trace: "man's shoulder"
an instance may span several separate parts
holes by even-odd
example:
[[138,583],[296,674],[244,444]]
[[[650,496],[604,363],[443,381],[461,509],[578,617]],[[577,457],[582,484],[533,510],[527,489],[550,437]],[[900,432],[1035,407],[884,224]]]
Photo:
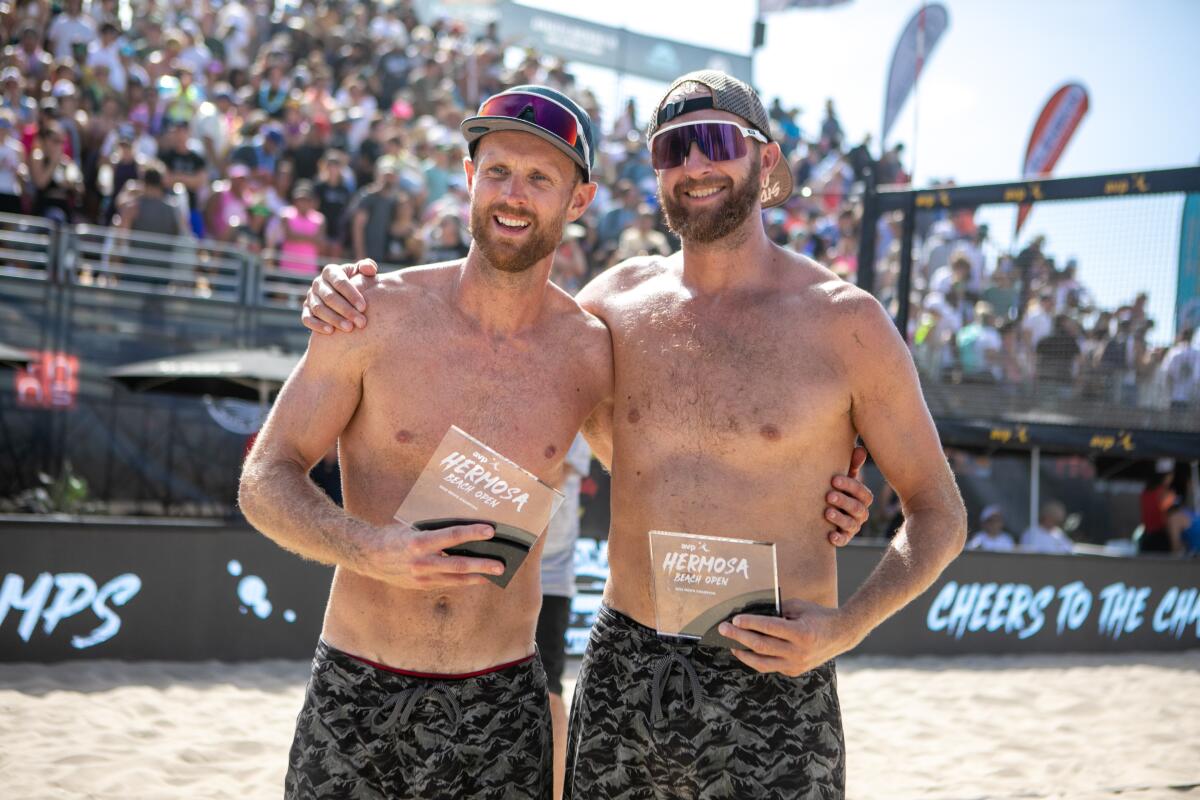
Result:
[[580,299],[585,308],[589,307],[594,303],[636,290],[653,280],[672,273],[681,274],[681,261],[678,255],[665,257],[656,255],[638,256],[627,259],[605,270],[590,281],[580,293]]

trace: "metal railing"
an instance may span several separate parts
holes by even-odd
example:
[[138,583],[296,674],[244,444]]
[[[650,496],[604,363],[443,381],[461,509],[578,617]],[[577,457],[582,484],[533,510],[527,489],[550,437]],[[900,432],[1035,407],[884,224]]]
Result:
[[58,226],[49,219],[20,215],[0,214],[0,277],[40,281],[54,280],[54,271],[58,261]]

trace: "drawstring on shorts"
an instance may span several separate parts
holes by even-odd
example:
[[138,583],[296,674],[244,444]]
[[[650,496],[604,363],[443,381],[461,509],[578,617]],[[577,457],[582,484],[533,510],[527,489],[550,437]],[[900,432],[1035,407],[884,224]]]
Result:
[[438,684],[428,684],[411,687],[392,696],[371,713],[368,722],[373,733],[382,734],[398,724],[402,727],[407,726],[413,712],[425,698],[432,697],[441,707],[452,721],[453,726],[457,727],[461,720],[462,714],[460,704],[448,688]]
[[698,713],[702,699],[702,693],[696,669],[687,656],[678,650],[673,648],[667,655],[662,656],[655,666],[652,682],[652,722],[657,722],[663,718],[661,704],[662,694],[670,674],[672,665],[678,663],[682,668],[684,674],[688,681],[684,686],[691,690],[692,700],[692,713]]

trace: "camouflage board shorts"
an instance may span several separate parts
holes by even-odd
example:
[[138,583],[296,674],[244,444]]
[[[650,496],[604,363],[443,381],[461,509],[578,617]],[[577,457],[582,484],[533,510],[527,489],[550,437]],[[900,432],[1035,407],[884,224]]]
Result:
[[582,664],[572,703],[564,800],[667,800],[742,800],[749,798],[824,800],[844,797],[844,747],[834,665],[831,661],[798,677],[758,673],[738,661],[727,648],[667,643],[656,632],[605,606],[600,608]]
[[537,656],[468,676],[428,676],[389,669],[341,652],[322,641],[318,647],[289,757],[284,796],[290,800],[342,798],[392,800],[457,798],[549,800],[552,790],[551,727],[545,676]]

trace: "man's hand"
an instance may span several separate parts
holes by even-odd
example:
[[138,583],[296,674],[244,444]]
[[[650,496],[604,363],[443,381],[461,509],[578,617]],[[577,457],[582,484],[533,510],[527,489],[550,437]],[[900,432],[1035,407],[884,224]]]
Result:
[[372,278],[378,274],[377,263],[370,259],[362,259],[354,263],[327,264],[313,281],[303,304],[301,322],[316,333],[333,334],[336,327],[346,332],[366,326],[366,306],[365,298],[352,284],[350,279],[356,275]]
[[421,590],[482,585],[488,582],[485,575],[501,575],[505,566],[496,559],[446,555],[442,550],[473,541],[491,539],[495,532],[491,526],[482,524],[449,527],[430,531],[419,531],[404,523],[396,523],[378,529],[375,535],[370,537],[360,556],[351,567],[356,572],[403,588]]
[[850,468],[846,476],[834,476],[831,482],[832,490],[826,496],[828,507],[825,512],[826,519],[836,526],[836,530],[828,532],[827,537],[831,544],[838,547],[848,544],[869,518],[869,509],[874,499],[873,493],[857,479],[867,456],[866,449],[858,445],[852,452]]
[[724,622],[718,627],[721,634],[746,646],[749,650],[732,649],[733,655],[748,666],[760,672],[777,672],[793,677],[798,676],[853,648],[863,637],[850,627],[840,610],[793,598],[782,603],[782,617],[743,614],[735,616],[731,622]]

